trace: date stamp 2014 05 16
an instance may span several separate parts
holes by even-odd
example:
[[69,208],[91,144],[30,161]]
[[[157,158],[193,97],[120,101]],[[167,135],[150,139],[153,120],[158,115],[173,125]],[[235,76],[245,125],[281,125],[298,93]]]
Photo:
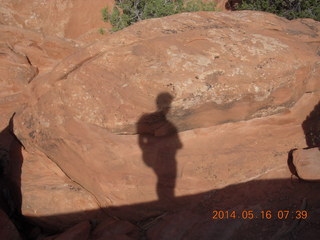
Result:
[[212,211],[212,219],[214,220],[231,219],[243,219],[247,220],[258,219],[264,219],[268,220],[275,219],[283,220],[290,219],[306,219],[308,216],[308,212],[305,210],[298,210],[294,211],[286,210],[279,210],[275,211],[267,210],[260,211],[246,210],[239,211],[231,210],[224,210],[226,211],[219,210],[216,210]]

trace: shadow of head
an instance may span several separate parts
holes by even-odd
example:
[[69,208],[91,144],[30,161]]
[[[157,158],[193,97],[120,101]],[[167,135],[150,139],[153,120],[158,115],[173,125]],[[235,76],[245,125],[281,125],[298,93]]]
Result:
[[162,112],[166,115],[170,110],[172,101],[173,101],[173,96],[167,92],[163,92],[157,95],[156,101],[157,111]]

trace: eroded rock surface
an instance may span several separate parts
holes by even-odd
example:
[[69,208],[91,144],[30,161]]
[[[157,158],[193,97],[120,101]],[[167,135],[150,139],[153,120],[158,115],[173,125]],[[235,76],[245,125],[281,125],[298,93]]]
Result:
[[40,218],[48,213],[57,214],[71,212],[75,210],[82,211],[97,209],[99,206],[93,195],[84,190],[81,186],[73,182],[50,160],[42,153],[37,152],[27,153],[12,133],[13,129],[9,122],[14,113],[24,108],[29,100],[28,88],[33,79],[44,74],[60,61],[76,50],[75,44],[55,37],[47,37],[35,32],[15,27],[0,25],[0,50],[1,54],[0,81],[0,105],[1,111],[0,126],[1,172],[5,172],[3,177],[1,174],[1,201],[8,215],[21,210],[21,203],[23,207],[23,213],[29,217],[35,217],[34,222],[39,225],[55,229],[65,228],[79,222],[80,219],[98,219],[106,215],[100,211],[94,214],[82,214],[82,217],[70,218],[56,217],[44,220]]
[[[244,11],[231,13],[216,12],[210,13],[186,13],[165,18],[143,21],[115,34],[111,37],[82,49],[59,63],[46,77],[38,76],[31,84],[31,91],[35,96],[26,109],[17,115],[15,133],[28,149],[36,148],[44,153],[62,169],[71,179],[80,184],[95,195],[101,205],[106,207],[158,200],[156,187],[158,170],[150,168],[144,164],[136,135],[136,124],[142,114],[154,112],[156,95],[166,91],[174,97],[168,119],[179,131],[179,137],[183,147],[175,152],[174,160],[177,164],[175,194],[179,196],[201,192],[254,178],[285,163],[286,152],[293,146],[303,146],[304,139],[300,124],[318,100],[319,83],[318,79],[319,65],[318,46],[314,44],[319,38],[319,24],[311,20],[290,21],[265,13]],[[171,139],[154,141],[161,160],[161,150],[168,147],[167,141]],[[287,112],[299,99],[300,104],[293,113]],[[129,216],[133,219],[144,213],[135,213]],[[306,92],[311,93],[301,99]],[[278,117],[272,115],[283,112]],[[227,122],[233,123],[218,125]],[[262,17],[265,21],[260,23]]]
[[96,0],[92,2],[81,0],[72,1],[72,0],[63,1],[57,0],[52,1],[38,0],[20,0],[16,1],[8,0],[3,0],[0,9],[0,24],[15,26],[26,29],[34,30],[42,33],[47,36],[47,35],[62,38],[76,39],[79,38],[83,40],[82,35],[88,35],[88,33],[93,32],[89,34],[94,36],[89,39],[93,40],[100,37],[98,31],[100,27],[110,28],[110,24],[104,24],[100,13],[101,9],[107,6],[111,7],[115,1],[111,0]]
[[[319,25],[313,20],[288,21],[270,14],[244,11],[232,13],[217,12],[213,13],[187,13],[162,19],[153,19],[141,22],[112,36],[104,41],[94,44],[76,53],[60,63],[45,79],[37,78],[34,82],[42,82],[48,86],[37,84],[35,92],[40,99],[38,107],[46,101],[50,102],[55,99],[52,108],[68,108],[67,113],[81,121],[101,127],[118,134],[135,134],[135,124],[141,114],[153,111],[155,98],[162,91],[168,92],[174,96],[170,118],[181,131],[194,128],[207,127],[222,123],[266,116],[283,111],[294,104],[306,91],[312,92],[320,87],[317,78],[319,71],[317,48],[313,43],[319,40]],[[263,17],[267,19],[262,25],[256,22]],[[50,121],[54,124],[64,119]],[[48,87],[55,84],[54,88]]]
[[320,180],[320,153],[319,148],[315,147],[316,148],[304,149],[300,149],[293,152],[293,163],[296,169],[297,173],[297,175],[301,178],[305,180]]
[[[108,217],[102,210],[98,210],[100,207],[98,202],[92,194],[83,189],[83,187],[72,181],[65,175],[58,166],[45,156],[43,154],[35,152],[30,153],[23,151],[22,153],[24,161],[22,172],[22,185],[21,187],[23,195],[22,204],[23,214],[29,218],[38,225],[45,228],[58,229],[64,229],[78,223],[82,220],[102,221],[100,220]],[[78,212],[77,216],[71,217],[67,213]],[[51,217],[47,217],[48,213],[50,213]]]
[[0,88],[0,104],[2,117],[0,119],[1,130],[6,127],[6,125],[13,113],[24,107],[24,103],[28,101],[27,86],[38,76],[43,74],[52,69],[52,67],[64,58],[74,52],[76,48],[74,44],[57,38],[58,37],[45,37],[38,33],[32,31],[21,29],[16,27],[1,25],[0,28]]
[[[67,28],[74,20],[67,15],[78,6],[87,6],[85,2],[53,1],[49,3],[33,1],[19,19],[12,9],[13,3],[6,0],[1,8],[2,13],[1,22],[13,25],[0,27],[2,88],[0,93],[3,118],[0,122],[3,129],[14,112],[18,112],[14,118],[15,152],[11,149],[11,144],[5,145],[12,156],[19,156],[23,162],[19,175],[22,197],[22,213],[38,225],[54,229],[65,229],[74,225],[67,232],[47,238],[69,238],[78,236],[95,239],[139,239],[141,234],[150,239],[211,239],[218,234],[222,238],[247,238],[285,236],[296,222],[288,220],[284,223],[260,221],[251,226],[248,222],[223,220],[212,223],[212,210],[253,210],[258,213],[269,209],[276,213],[279,209],[304,210],[307,200],[310,213],[306,235],[296,227],[298,236],[318,236],[319,220],[311,214],[320,210],[318,195],[314,194],[318,185],[292,185],[287,164],[287,152],[293,148],[302,148],[319,138],[308,139],[306,135],[315,129],[302,124],[310,119],[318,126],[317,120],[311,113],[319,102],[320,92],[319,23],[308,19],[289,21],[271,14],[250,11],[185,13],[164,18],[143,21],[85,47],[79,43],[20,29],[15,26],[27,28],[44,27],[40,31],[46,34],[78,38],[86,30]],[[62,13],[64,21],[56,21],[51,29],[46,21],[33,22],[23,18],[40,10],[40,5],[45,9],[59,7],[58,13],[50,12],[48,21]],[[172,100],[162,109],[156,100],[162,93],[172,96]],[[140,120],[151,128],[145,132],[137,134]],[[103,2],[97,1],[89,12]],[[171,181],[164,181],[166,172]],[[141,147],[150,142],[152,147]],[[95,24],[89,20],[87,27]],[[141,134],[151,134],[147,138]]]

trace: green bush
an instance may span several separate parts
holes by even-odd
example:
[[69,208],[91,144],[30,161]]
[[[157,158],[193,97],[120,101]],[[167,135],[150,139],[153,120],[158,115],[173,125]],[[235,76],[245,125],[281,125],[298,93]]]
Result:
[[291,20],[297,18],[311,18],[315,20],[320,21],[320,0],[243,0],[241,4],[238,6],[237,10],[250,10],[263,11],[273,13]]
[[101,35],[104,35],[105,33],[105,29],[101,28],[98,29],[100,30],[98,30]]
[[211,11],[215,10],[215,3],[213,2],[209,2],[205,3],[201,1],[203,0],[196,0],[187,2],[186,3],[183,11],[187,12],[202,11]]
[[102,19],[105,23],[106,22],[109,20],[108,8],[106,6],[105,8],[101,9]]
[[121,14],[117,6],[114,6],[114,7],[111,14],[110,15],[110,22],[112,26],[113,26],[112,31],[116,31],[124,28],[130,25],[130,17],[126,14]]
[[116,3],[111,13],[108,13],[106,7],[101,11],[103,20],[110,21],[111,25],[113,26],[112,30],[115,31],[122,29],[138,21],[151,18],[155,18],[167,16],[183,12],[202,11],[215,11],[215,5],[213,2],[209,2],[205,3],[200,0],[189,0],[185,4],[183,0],[115,0]]

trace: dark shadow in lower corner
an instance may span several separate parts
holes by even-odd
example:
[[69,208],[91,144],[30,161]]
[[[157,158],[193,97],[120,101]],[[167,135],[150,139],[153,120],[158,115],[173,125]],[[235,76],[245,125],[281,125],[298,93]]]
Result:
[[[138,237],[133,239],[191,239],[249,239],[271,239],[277,234],[283,239],[290,239],[288,233],[294,233],[297,239],[317,239],[320,229],[319,218],[317,212],[320,208],[320,196],[317,192],[320,186],[320,182],[294,182],[289,179],[274,179],[270,180],[255,180],[243,183],[231,185],[222,188],[196,194],[175,197],[175,207],[170,209],[161,209],[161,201],[155,201],[104,208],[105,212],[122,220],[127,220],[139,227],[142,234]],[[56,221],[60,219],[77,219],[83,212],[76,212],[50,216],[40,217],[46,221]],[[308,218],[297,220],[299,211],[306,211]],[[287,211],[290,213],[286,219],[279,219],[279,212]],[[247,213],[254,213],[255,219],[248,219]],[[267,210],[271,213],[270,218],[265,215]],[[234,210],[237,218],[230,216]],[[290,229],[297,224],[296,229]],[[37,217],[31,220],[37,221]]]
[[7,215],[17,228],[17,229],[21,234],[23,238],[28,239],[32,239],[24,234],[29,232],[34,227],[29,222],[22,214],[21,210],[22,204],[21,181],[21,174],[23,161],[22,148],[23,147],[21,143],[14,134],[13,130],[14,126],[13,124],[14,114],[13,114],[9,122],[7,127],[0,132],[0,207]]

